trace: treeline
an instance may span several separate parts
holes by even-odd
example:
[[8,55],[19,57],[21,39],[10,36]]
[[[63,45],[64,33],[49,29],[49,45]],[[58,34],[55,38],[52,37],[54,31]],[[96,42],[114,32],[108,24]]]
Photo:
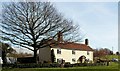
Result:
[[[101,57],[107,55],[113,55],[114,54],[113,51],[109,50],[111,49],[105,48],[101,48],[99,49],[94,49],[94,57]],[[120,55],[120,53],[118,52],[116,52],[115,55]]]

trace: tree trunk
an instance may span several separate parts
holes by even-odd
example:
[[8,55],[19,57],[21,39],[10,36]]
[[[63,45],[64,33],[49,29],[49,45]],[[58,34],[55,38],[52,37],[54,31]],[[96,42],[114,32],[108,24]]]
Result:
[[7,62],[6,55],[5,51],[2,51],[2,56],[3,64],[6,64]]
[[38,50],[34,49],[34,59],[35,61],[33,62],[37,63],[38,62],[37,57],[37,51]]

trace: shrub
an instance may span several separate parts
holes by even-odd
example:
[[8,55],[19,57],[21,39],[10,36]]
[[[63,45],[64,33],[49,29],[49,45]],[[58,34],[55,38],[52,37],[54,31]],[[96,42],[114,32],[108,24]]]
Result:
[[64,67],[73,67],[73,64],[65,64]]
[[[1,65],[4,67],[11,68],[48,68],[61,67],[61,64],[55,63],[50,63],[52,64],[48,63],[38,64],[32,63],[28,63],[30,64],[5,64]],[[86,66],[102,66],[107,64],[104,63],[79,63],[73,64],[65,63],[64,67],[73,67]]]
[[6,67],[19,68],[49,68],[56,67],[60,67],[60,64],[55,63],[51,64],[47,63],[41,64],[30,63],[28,64],[4,64],[1,66]]
[[20,63],[35,63],[36,62],[34,57],[24,57],[22,58],[17,58],[17,62]]
[[65,64],[70,64],[70,62],[65,62]]

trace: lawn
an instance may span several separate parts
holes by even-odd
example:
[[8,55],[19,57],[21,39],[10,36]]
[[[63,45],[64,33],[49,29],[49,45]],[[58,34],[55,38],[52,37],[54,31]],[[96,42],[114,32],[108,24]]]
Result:
[[120,71],[117,69],[86,69],[72,68],[73,69],[69,68],[54,68],[50,69],[46,68],[47,69],[37,68],[23,68],[25,69],[19,68],[21,69],[15,68],[17,69],[10,69],[12,70],[6,69],[8,70],[1,70],[4,71]]
[[120,71],[118,68],[118,63],[116,63],[112,62],[112,64],[111,62],[109,66],[89,66],[81,67],[77,67],[63,68],[10,68],[12,69],[8,68],[1,70],[4,71]]

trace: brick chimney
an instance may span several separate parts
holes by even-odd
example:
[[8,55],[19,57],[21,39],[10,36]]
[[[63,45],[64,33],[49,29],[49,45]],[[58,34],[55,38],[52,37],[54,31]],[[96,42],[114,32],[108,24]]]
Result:
[[61,31],[60,30],[57,34],[58,38],[57,36],[57,41],[59,42],[63,42],[63,36]]
[[89,44],[88,39],[85,39],[85,44],[88,45]]

